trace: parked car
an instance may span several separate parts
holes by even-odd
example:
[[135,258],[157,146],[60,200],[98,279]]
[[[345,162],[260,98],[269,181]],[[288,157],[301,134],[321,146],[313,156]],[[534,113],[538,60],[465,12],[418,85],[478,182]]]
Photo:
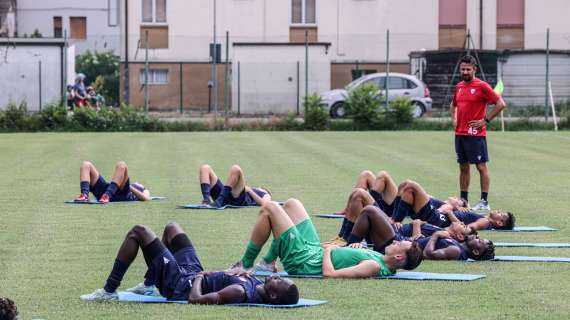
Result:
[[[397,97],[407,97],[412,101],[413,107],[413,113],[414,117],[419,117],[432,110],[432,101],[428,87],[422,81],[411,75],[399,73],[390,73],[389,78],[388,96],[389,101],[393,101]],[[336,89],[322,93],[321,97],[325,106],[329,111],[331,118],[338,118],[345,117],[347,113],[344,103],[350,91],[366,83],[374,83],[382,90],[382,94],[385,95],[384,91],[386,78],[386,73],[372,73],[359,78],[353,81],[343,89]]]

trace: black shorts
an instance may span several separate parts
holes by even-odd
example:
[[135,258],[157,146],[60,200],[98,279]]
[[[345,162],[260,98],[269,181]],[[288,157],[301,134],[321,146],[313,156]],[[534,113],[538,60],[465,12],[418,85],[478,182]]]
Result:
[[[135,201],[139,199],[130,191],[130,180],[128,179],[123,187],[117,190],[116,192],[110,200],[111,202],[120,201]],[[98,179],[94,185],[90,186],[90,190],[96,198],[96,199],[100,199],[101,197],[106,191],[110,183],[106,182],[104,178],[100,174]]]
[[488,162],[489,160],[486,141],[486,137],[478,136],[465,136],[455,135],[455,147],[457,158],[457,162],[461,164],[464,163],[476,164],[481,163]]

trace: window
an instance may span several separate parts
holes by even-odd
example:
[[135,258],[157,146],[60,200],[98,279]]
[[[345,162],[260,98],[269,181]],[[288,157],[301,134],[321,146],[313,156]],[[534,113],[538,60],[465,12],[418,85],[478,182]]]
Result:
[[[159,85],[168,84],[168,69],[149,69],[148,76],[148,84],[151,85]],[[140,75],[139,79],[141,85],[144,85],[145,79],[145,71],[146,70],[142,69],[140,71]]]
[[53,18],[53,22],[54,38],[62,38],[62,17],[60,16],[56,16],[54,17]]
[[524,0],[498,0],[497,3],[497,44],[496,42],[497,49],[520,49],[524,48]]
[[119,17],[119,12],[118,8],[119,4],[118,2],[121,0],[106,0],[108,1],[107,5],[108,9],[108,26],[113,27],[118,25]]
[[[407,79],[396,77],[391,76],[389,77],[388,88],[389,90],[402,89],[406,89],[408,86]],[[386,77],[381,77],[378,82],[379,84],[380,89],[385,89],[385,85],[386,85],[385,81]]]
[[417,86],[414,82],[410,80],[406,80],[407,85],[406,88],[409,89],[413,89],[417,88]]
[[87,27],[86,24],[87,18],[85,17],[70,17],[70,37],[73,39],[86,39],[86,31]]
[[142,23],[167,23],[166,14],[166,0],[142,0]]
[[377,72],[375,71],[377,70],[369,69],[364,69],[366,70],[360,69],[353,69],[352,71],[351,69],[352,80],[355,80],[363,76]]
[[316,0],[291,0],[291,24],[316,24]]
[[466,34],[467,12],[466,0],[439,0],[439,6],[438,10],[439,16],[439,49],[448,48],[461,48],[463,47]]

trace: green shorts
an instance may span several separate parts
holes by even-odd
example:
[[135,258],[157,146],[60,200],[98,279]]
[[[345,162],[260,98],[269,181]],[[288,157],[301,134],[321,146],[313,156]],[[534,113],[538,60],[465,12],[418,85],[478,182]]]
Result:
[[322,274],[323,250],[317,232],[311,220],[307,219],[299,224],[288,229],[278,238],[279,256],[284,267],[289,274]]

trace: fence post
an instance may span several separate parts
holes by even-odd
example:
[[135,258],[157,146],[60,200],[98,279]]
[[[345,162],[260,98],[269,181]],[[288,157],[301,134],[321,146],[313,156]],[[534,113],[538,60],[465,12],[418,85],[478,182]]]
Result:
[[62,95],[63,99],[62,104],[66,105],[67,107],[67,81],[68,83],[67,75],[68,71],[67,60],[68,60],[67,53],[68,49],[67,44],[67,30],[64,30],[64,40],[63,59],[62,64],[63,62],[63,73],[62,77],[63,81],[62,88]]
[[[309,55],[308,36],[308,30],[305,30],[305,90],[304,105],[305,109],[307,107],[308,93],[308,63]],[[306,114],[306,109],[305,112]]]
[[42,64],[41,60],[38,61],[39,71],[39,111],[42,111]]
[[224,112],[226,125],[227,127],[228,121],[228,117],[229,95],[229,31],[226,31],[226,53],[225,70],[224,91]]
[[297,86],[297,90],[296,107],[296,111],[297,117],[300,113],[300,61],[297,61],[297,80],[296,78]]
[[145,99],[144,103],[144,107],[145,113],[148,113],[149,96],[148,85],[149,62],[148,53],[148,31],[145,31],[145,62],[144,83],[144,99]]
[[386,94],[385,101],[385,108],[388,109],[389,103],[388,99],[389,93],[389,87],[390,63],[389,54],[390,38],[389,40],[390,35],[390,31],[391,30],[387,29],[386,34],[386,70],[385,91],[385,96]]
[[545,122],[547,122],[549,113],[548,106],[548,100],[549,92],[548,88],[549,82],[549,53],[550,55],[549,48],[549,40],[550,36],[549,32],[549,28],[547,28],[546,39],[546,62],[545,89]]
[[183,111],[183,64],[184,63],[180,62],[179,67],[179,75],[180,89],[179,87],[180,92],[179,111],[182,115]]
[[237,102],[238,106],[238,110],[237,112],[238,116],[240,115],[241,99],[241,76],[240,63],[238,60],[237,65],[237,83],[238,89],[237,87],[238,92],[237,93],[237,97],[238,101]]

